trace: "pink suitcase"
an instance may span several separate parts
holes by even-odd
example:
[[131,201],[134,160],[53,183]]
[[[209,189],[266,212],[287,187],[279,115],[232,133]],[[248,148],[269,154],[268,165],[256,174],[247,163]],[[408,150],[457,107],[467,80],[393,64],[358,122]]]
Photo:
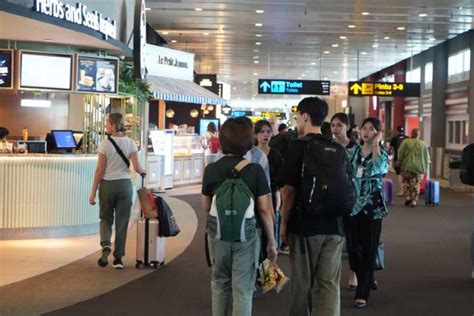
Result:
[[165,239],[162,237],[158,237],[158,229],[159,225],[157,219],[153,219],[139,218],[137,225],[137,236],[136,259],[136,268],[139,268],[143,266],[151,267],[156,269],[165,264]]

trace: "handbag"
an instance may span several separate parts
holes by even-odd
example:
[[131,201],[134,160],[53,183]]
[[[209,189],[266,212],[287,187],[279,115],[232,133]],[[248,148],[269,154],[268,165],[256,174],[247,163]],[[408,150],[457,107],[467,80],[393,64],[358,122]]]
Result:
[[377,248],[375,260],[375,266],[374,270],[376,271],[385,269],[384,268],[384,243],[382,242],[380,242]]
[[180,233],[180,229],[177,223],[173,213],[169,206],[161,196],[157,196],[155,200],[158,207],[158,213],[159,229],[158,236],[163,237],[169,237],[178,235]]

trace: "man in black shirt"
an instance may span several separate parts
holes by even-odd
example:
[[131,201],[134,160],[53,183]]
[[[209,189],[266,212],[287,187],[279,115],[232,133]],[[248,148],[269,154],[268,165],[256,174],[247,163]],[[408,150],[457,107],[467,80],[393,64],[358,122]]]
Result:
[[404,139],[408,138],[407,137],[404,133],[404,127],[402,126],[397,126],[397,130],[399,134],[393,137],[392,138],[390,142],[390,153],[393,154],[393,166],[397,176],[398,185],[401,191],[396,195],[400,196],[404,196],[402,181],[401,171],[401,167],[398,160],[398,151]]
[[[313,308],[312,284],[316,280],[317,288],[315,299],[317,315],[340,315],[340,290],[341,256],[343,244],[343,231],[342,218],[329,215],[318,215],[307,212],[303,213],[298,206],[301,192],[301,179],[305,141],[298,140],[293,142],[288,146],[287,153],[283,163],[282,178],[282,219],[280,233],[282,241],[289,243],[292,280],[290,299],[290,315],[310,315]],[[307,136],[314,137],[321,132],[321,126],[328,113],[328,104],[316,97],[310,97],[302,100],[298,105],[296,120],[299,132]],[[301,239],[303,239],[305,251],[300,248]]]

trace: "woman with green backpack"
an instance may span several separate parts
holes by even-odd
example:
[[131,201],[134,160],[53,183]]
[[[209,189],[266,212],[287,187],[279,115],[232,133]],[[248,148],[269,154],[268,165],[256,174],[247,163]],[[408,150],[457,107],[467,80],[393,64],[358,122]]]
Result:
[[268,256],[272,261],[276,261],[277,253],[275,246],[271,209],[267,204],[269,200],[268,196],[271,192],[265,175],[261,166],[247,161],[243,157],[252,147],[254,142],[252,125],[242,118],[230,118],[223,125],[219,134],[219,139],[224,157],[213,163],[209,164],[205,169],[202,185],[202,202],[203,208],[208,214],[206,227],[212,270],[211,284],[212,296],[212,312],[214,316],[227,316],[230,311],[235,315],[243,316],[252,314],[252,299],[260,250],[260,242],[257,231],[256,216],[260,218],[264,231],[269,238],[266,248]]

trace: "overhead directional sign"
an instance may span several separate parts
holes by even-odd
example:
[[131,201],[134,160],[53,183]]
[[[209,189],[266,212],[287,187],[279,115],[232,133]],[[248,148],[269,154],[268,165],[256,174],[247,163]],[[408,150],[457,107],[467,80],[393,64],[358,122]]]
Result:
[[330,95],[330,81],[304,80],[297,80],[275,79],[259,79],[258,84],[258,94],[288,94],[325,95]]
[[349,96],[356,96],[360,97],[367,96],[385,96],[408,97],[420,97],[420,84],[416,83],[394,82],[395,83],[387,82],[349,82],[349,90],[348,92]]

